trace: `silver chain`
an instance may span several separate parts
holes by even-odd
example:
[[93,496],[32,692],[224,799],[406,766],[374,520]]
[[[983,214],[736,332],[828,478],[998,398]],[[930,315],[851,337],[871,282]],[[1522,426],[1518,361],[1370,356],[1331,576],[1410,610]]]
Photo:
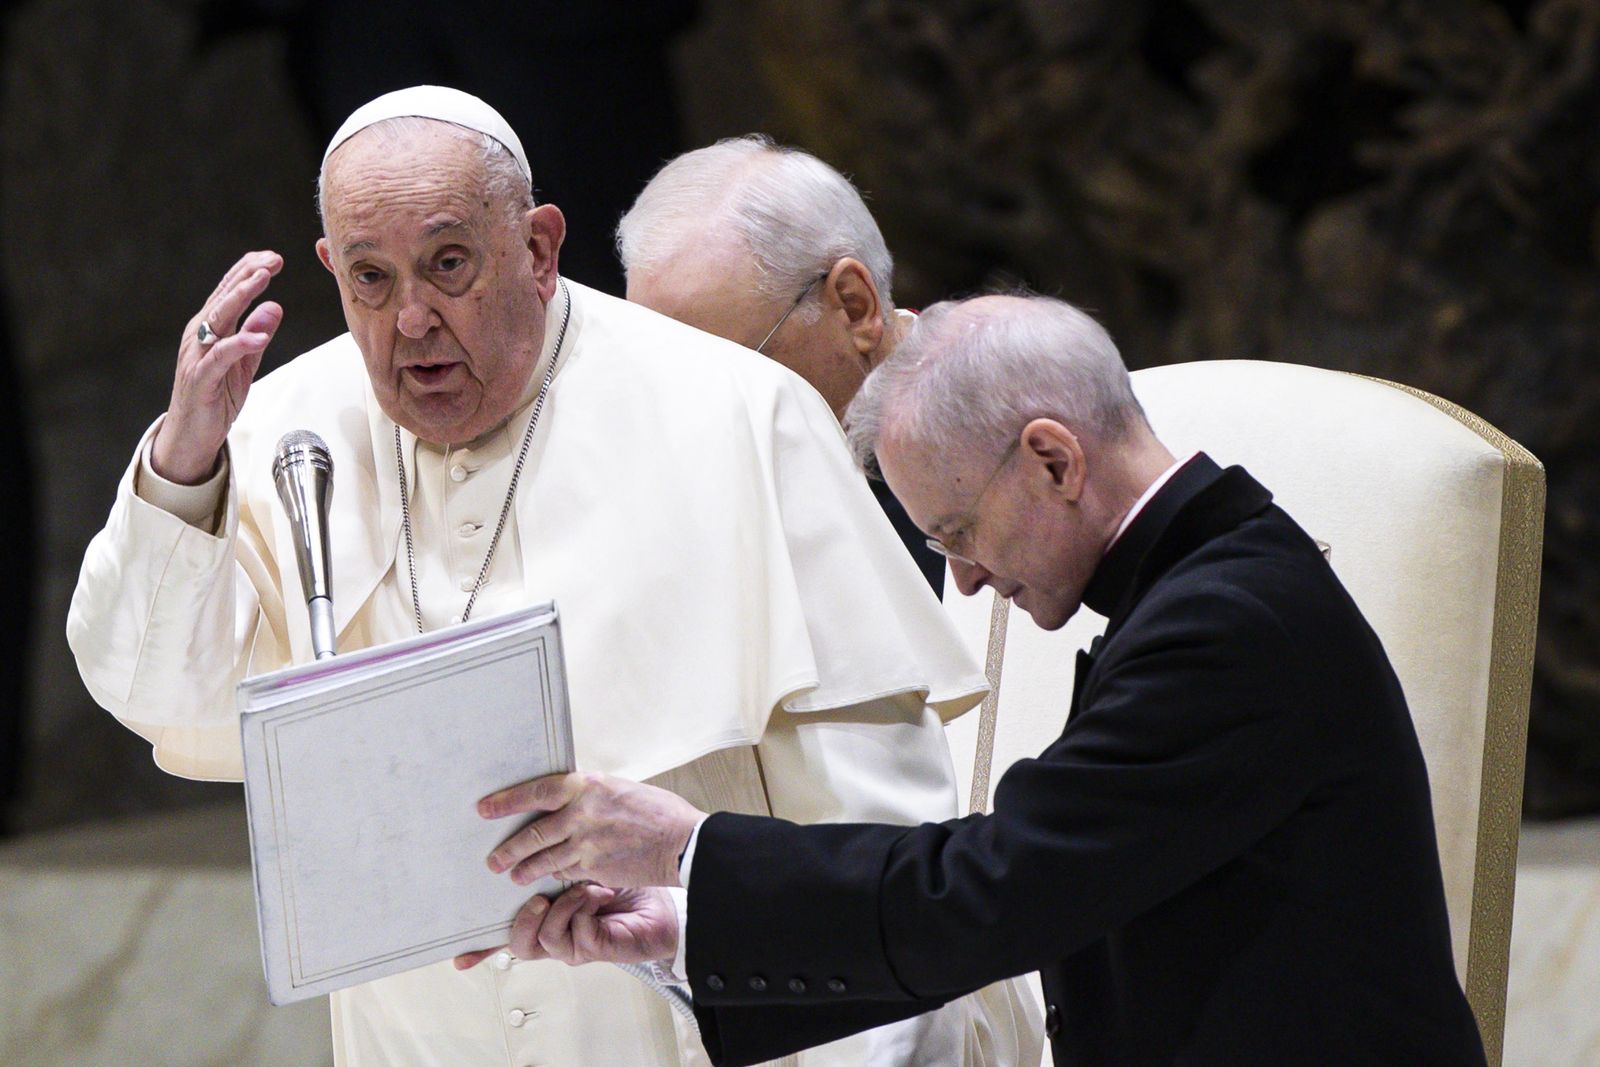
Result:
[[[544,402],[558,365],[571,312],[571,298],[563,278],[557,281],[565,301],[565,308],[551,360],[533,404],[531,415],[520,446],[510,483],[497,525],[460,620],[464,622],[468,620],[491,567],[496,550],[512,509],[519,480],[522,473]],[[394,437],[401,498],[402,524],[406,547],[412,603],[418,634],[424,631],[416,571],[413,533],[409,509],[409,497],[400,429],[396,423]]]

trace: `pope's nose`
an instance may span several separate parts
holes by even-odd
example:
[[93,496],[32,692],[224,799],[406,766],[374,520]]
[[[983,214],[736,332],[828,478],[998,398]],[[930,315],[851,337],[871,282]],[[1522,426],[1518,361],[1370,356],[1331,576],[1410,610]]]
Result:
[[408,338],[418,340],[426,336],[429,331],[439,324],[439,318],[433,310],[420,302],[413,302],[402,308],[397,318],[397,327],[402,334]]

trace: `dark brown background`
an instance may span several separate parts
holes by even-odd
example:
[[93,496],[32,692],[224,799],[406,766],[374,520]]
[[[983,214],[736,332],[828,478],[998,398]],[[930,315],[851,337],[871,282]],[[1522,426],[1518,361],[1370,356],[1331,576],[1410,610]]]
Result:
[[[1197,358],[1268,358],[1363,371],[1415,385],[1470,407],[1531,448],[1547,466],[1550,487],[1529,791],[1535,813],[1600,809],[1600,152],[1600,4],[1597,0],[1376,2],[1213,0],[703,2],[681,33],[681,3],[587,4],[583,25],[540,17],[516,28],[530,80],[566,68],[521,130],[541,184],[592,158],[644,105],[617,97],[605,51],[619,39],[665,46],[684,148],[756,128],[807,147],[857,178],[898,256],[896,298],[909,306],[1019,280],[1091,308],[1109,325],[1133,367]],[[241,250],[273,246],[288,259],[273,294],[288,310],[274,356],[280,360],[342,329],[332,288],[314,259],[312,193],[322,134],[307,104],[303,5],[269,0],[225,16],[192,0],[36,0],[7,9],[0,124],[0,251],[17,388],[3,384],[5,424],[24,433],[6,448],[9,581],[31,576],[31,605],[7,587],[9,627],[29,622],[26,646],[7,636],[6,670],[26,667],[26,697],[0,706],[0,721],[22,722],[23,765],[8,811],[22,830],[216,798],[231,787],[191,785],[157,772],[144,745],[89,702],[61,635],[75,572],[139,432],[165,407],[178,329]],[[604,245],[594,236],[569,261],[578,280],[607,283]],[[371,5],[374,34],[399,32],[395,5]],[[404,85],[413,64],[390,49],[388,76]]]

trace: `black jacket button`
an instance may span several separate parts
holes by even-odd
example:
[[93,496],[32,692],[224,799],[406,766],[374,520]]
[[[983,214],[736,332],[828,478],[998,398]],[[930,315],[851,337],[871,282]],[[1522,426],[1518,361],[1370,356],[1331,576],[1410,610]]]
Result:
[[833,978],[828,980],[827,987],[830,992],[837,994],[841,994],[847,991],[847,984],[842,978]]
[[1049,1004],[1047,1008],[1044,1030],[1047,1038],[1053,1038],[1060,1028],[1060,1013],[1057,1005]]
[[711,974],[706,977],[705,983],[708,989],[714,992],[720,992],[724,990],[725,986],[725,981],[722,976],[715,974]]
[[763,976],[757,975],[751,977],[748,982],[749,988],[756,992],[764,992],[767,987],[767,981]]
[[804,994],[807,990],[807,983],[802,979],[798,977],[789,980],[788,985],[789,990],[795,994]]

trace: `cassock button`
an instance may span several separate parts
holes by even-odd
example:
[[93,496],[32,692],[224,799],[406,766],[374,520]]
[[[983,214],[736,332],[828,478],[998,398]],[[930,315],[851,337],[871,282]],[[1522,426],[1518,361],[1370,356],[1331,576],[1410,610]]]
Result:
[[493,956],[493,966],[497,969],[502,970],[506,970],[511,967],[513,960],[512,954],[507,951],[502,950]]
[[725,982],[722,976],[716,974],[712,974],[707,976],[705,983],[708,989],[714,992],[720,992],[724,990],[725,986]]
[[464,466],[457,464],[450,469],[449,475],[452,481],[459,483],[465,480],[468,476],[468,472]]
[[525,1021],[534,1016],[534,1012],[521,1009],[513,1009],[507,1013],[507,1021],[510,1026],[515,1027],[520,1027],[524,1025]]
[[472,522],[468,522],[461,524],[458,528],[458,535],[464,538],[472,536],[481,528],[481,524]]
[[802,979],[797,977],[789,980],[788,987],[791,992],[798,995],[803,994],[807,991],[807,983]]
[[1053,1038],[1060,1029],[1060,1015],[1059,1008],[1051,1003],[1047,1008],[1044,1031],[1047,1038]]
[[756,992],[764,992],[767,988],[767,981],[763,976],[757,975],[751,977],[748,981],[749,988]]
[[828,980],[827,987],[830,992],[837,994],[841,994],[847,991],[847,983],[841,978],[833,978]]
[[458,583],[460,589],[464,592],[471,592],[475,583],[475,578],[464,578]]
[[459,624],[463,622],[463,617],[458,614],[453,616],[449,619],[451,624]]

